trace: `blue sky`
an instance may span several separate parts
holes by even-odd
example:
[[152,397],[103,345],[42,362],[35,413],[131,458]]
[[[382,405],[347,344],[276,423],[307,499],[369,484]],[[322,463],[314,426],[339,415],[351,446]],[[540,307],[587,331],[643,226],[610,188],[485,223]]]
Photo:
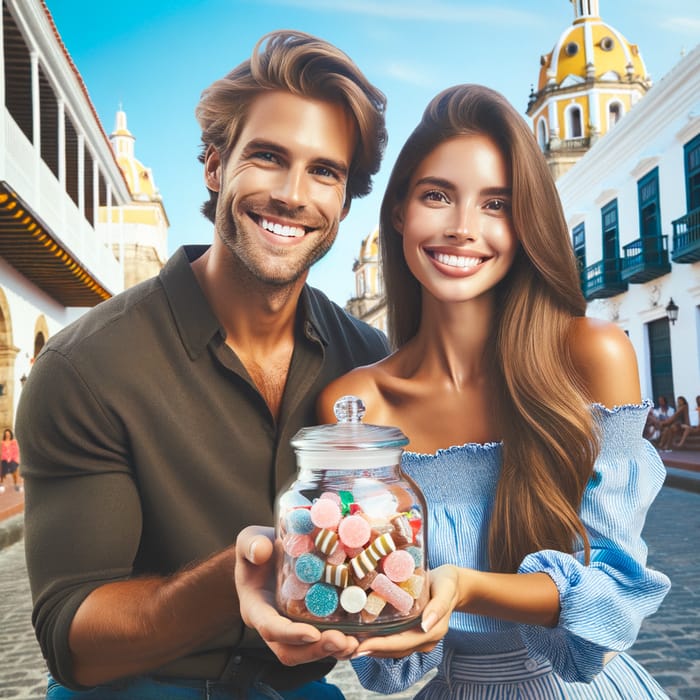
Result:
[[[210,243],[213,227],[198,212],[205,195],[198,155],[200,133],[193,113],[202,89],[248,57],[254,42],[267,31],[284,28],[300,29],[328,40],[344,50],[388,97],[389,146],[372,194],[354,202],[331,252],[312,269],[310,281],[342,305],[355,293],[352,266],[363,238],[375,227],[383,188],[400,146],[413,128],[430,98],[444,87],[463,82],[479,82],[501,91],[524,116],[531,85],[537,81],[540,55],[548,53],[574,16],[570,0],[509,0],[500,2],[455,0],[123,0],[119,2],[86,2],[82,0],[45,0],[65,44],[81,74],[107,133],[113,130],[116,111],[121,103],[136,141],[136,157],[152,170],[170,220],[169,253],[184,243]],[[700,3],[695,0],[600,0],[600,15],[639,48],[653,81],[659,81],[700,39]]]

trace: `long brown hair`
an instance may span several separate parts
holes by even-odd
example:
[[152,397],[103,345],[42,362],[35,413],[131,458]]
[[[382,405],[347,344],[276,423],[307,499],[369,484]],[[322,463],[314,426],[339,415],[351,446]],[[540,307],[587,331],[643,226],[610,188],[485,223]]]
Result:
[[588,561],[590,544],[578,513],[583,493],[592,471],[599,444],[588,401],[577,377],[567,347],[572,317],[585,315],[586,304],[579,285],[578,272],[559,198],[545,161],[529,127],[501,94],[479,85],[460,85],[441,92],[428,104],[421,121],[403,147],[394,166],[381,207],[380,240],[390,335],[394,346],[402,345],[417,333],[421,319],[421,287],[404,260],[401,237],[393,226],[393,213],[406,197],[410,178],[423,159],[439,144],[454,136],[477,133],[489,136],[500,149],[511,173],[513,223],[520,245],[513,266],[497,289],[496,315],[492,331],[494,392],[494,407],[503,437],[503,461],[489,531],[489,553],[492,570],[515,571],[526,554],[544,549],[572,552],[582,545]]
[[[264,35],[256,44],[250,58],[204,90],[195,112],[202,131],[202,147],[199,159],[203,163],[208,146],[216,147],[224,164],[243,127],[251,103],[261,92],[281,90],[297,95],[341,103],[355,122],[357,141],[349,168],[346,199],[348,205],[353,197],[362,197],[370,192],[372,176],[378,171],[387,140],[385,121],[386,98],[383,93],[370,83],[353,61],[342,51],[326,41],[299,31],[281,30]],[[203,214],[214,222],[218,193],[209,189],[209,199],[201,208]]]

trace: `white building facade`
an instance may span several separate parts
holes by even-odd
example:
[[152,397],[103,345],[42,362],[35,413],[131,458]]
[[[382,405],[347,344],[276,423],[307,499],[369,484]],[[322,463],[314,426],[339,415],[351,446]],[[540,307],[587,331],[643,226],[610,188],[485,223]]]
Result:
[[[700,129],[700,46],[687,55],[645,95],[611,132],[600,138],[576,164],[556,181],[571,233],[574,249],[580,265],[582,288],[589,303],[588,314],[615,322],[628,334],[637,352],[643,396],[655,399],[664,394],[674,405],[676,396],[684,395],[694,407],[694,397],[700,393]],[[678,320],[671,322],[667,308],[677,307]]]

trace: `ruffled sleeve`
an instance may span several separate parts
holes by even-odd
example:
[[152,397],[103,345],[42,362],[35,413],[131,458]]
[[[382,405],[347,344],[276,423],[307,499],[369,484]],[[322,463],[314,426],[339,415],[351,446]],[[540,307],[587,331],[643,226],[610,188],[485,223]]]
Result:
[[643,619],[656,611],[670,588],[670,581],[665,575],[646,566],[647,548],[641,536],[647,512],[665,479],[665,468],[654,447],[641,436],[650,404],[609,409],[596,405],[593,410],[601,430],[601,450],[594,467],[594,472],[584,492],[580,514],[589,536],[591,551],[590,565],[583,565],[583,551],[570,555],[551,550],[540,551],[526,556],[519,569],[520,573],[545,572],[553,579],[559,591],[561,611],[558,627],[520,625],[521,636],[531,656],[548,660],[563,679],[570,682],[589,682],[603,669],[605,653],[628,649],[635,641]]
[[403,691],[417,682],[426,674],[440,664],[443,654],[443,640],[432,651],[424,653],[415,653],[400,659],[361,657],[350,661],[362,686],[372,691],[384,694],[389,694]]

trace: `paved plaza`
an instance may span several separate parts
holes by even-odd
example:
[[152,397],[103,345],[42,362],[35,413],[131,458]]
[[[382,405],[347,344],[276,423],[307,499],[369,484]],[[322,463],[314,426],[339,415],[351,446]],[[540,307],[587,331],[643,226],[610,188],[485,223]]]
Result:
[[[649,513],[645,533],[650,552],[649,563],[668,574],[672,578],[673,587],[658,613],[645,622],[632,653],[658,680],[673,700],[700,700],[700,562],[697,555],[697,541],[700,530],[700,493],[665,487]],[[14,698],[18,700],[38,700],[44,697],[46,669],[31,629],[31,606],[21,541],[0,550],[0,655],[0,698]],[[370,693],[360,687],[349,664],[344,661],[333,672],[330,679],[341,686],[348,700],[362,700],[381,697],[406,700],[414,697],[420,686],[415,686],[405,693],[386,696]]]

